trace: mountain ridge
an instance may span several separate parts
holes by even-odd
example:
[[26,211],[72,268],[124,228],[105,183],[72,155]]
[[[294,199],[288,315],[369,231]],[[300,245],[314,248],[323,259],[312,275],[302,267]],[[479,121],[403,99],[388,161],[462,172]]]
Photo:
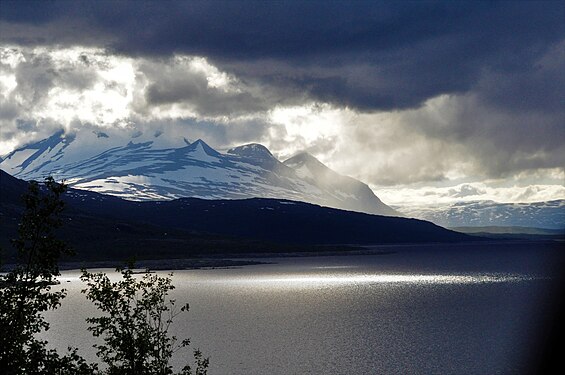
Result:
[[464,201],[443,205],[427,206],[395,207],[407,216],[429,221],[445,227],[485,227],[489,226],[508,227],[523,227],[565,230],[565,199],[526,203],[503,203],[492,201]]
[[[342,176],[328,168],[311,155],[306,166],[311,169],[312,175],[306,176],[290,162],[286,164],[276,159],[265,146],[254,143],[231,148],[225,153],[218,152],[200,138],[191,143],[184,137],[177,147],[158,146],[155,142],[161,135],[151,138],[133,137],[114,140],[112,136],[107,134],[103,137],[87,132],[68,134],[60,131],[43,140],[18,148],[0,160],[0,167],[16,177],[26,179],[41,179],[50,174],[58,180],[65,179],[69,185],[76,188],[119,196],[132,200],[167,200],[186,197],[217,199],[267,198],[296,200],[341,209],[392,216],[402,216],[398,212],[384,204],[367,185],[350,177]],[[88,152],[87,147],[100,149]]]

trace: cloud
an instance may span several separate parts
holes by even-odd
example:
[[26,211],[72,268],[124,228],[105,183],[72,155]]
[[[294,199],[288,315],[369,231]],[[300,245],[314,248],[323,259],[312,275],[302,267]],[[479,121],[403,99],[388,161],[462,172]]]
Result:
[[473,196],[479,196],[485,194],[486,190],[482,188],[468,184],[464,184],[458,186],[454,188],[449,189],[448,192],[449,196],[456,198],[461,198]]
[[205,59],[191,58],[184,58],[176,57],[164,64],[160,61],[145,61],[140,65],[139,73],[144,75],[148,85],[145,90],[145,99],[147,106],[170,107],[175,105],[183,107],[201,117],[229,116],[234,117],[247,114],[266,111],[269,107],[269,103],[261,96],[257,95],[234,78],[220,72],[213,66],[207,63]]
[[24,45],[98,45],[129,56],[171,56],[178,54],[205,56],[215,65],[245,79],[257,80],[265,85],[280,86],[281,81],[289,90],[309,93],[313,100],[368,110],[414,107],[437,95],[469,91],[482,76],[485,69],[511,71],[518,74],[531,72],[531,62],[565,37],[565,27],[562,21],[565,7],[561,2],[478,3],[474,2],[392,2],[388,3],[362,2],[296,2],[292,3],[222,2],[167,2],[166,6],[153,2],[113,2],[111,7],[102,2],[8,2],[3,2],[1,33],[3,42]]
[[[12,149],[27,140],[43,138],[62,126],[70,132],[82,127],[112,129],[146,135],[161,131],[167,137],[203,138],[220,149],[245,142],[263,142],[281,159],[305,149],[335,169],[376,186],[468,183],[474,181],[509,179],[529,180],[532,176],[562,184],[552,173],[562,173],[565,162],[565,41],[565,5],[561,2],[330,2],[294,2],[290,3],[170,1],[166,6],[153,1],[113,2],[111,8],[105,2],[0,2],[0,120],[0,151]],[[474,192],[458,190],[459,198]]]
[[194,131],[220,145],[229,145],[228,137],[233,136],[232,142],[243,140],[256,141],[264,131],[264,119],[268,110],[274,105],[270,96],[259,87],[246,85],[220,71],[202,58],[183,56],[176,56],[170,59],[132,58],[110,54],[101,49],[81,47],[63,48],[36,47],[32,48],[12,46],[0,48],[0,84],[2,88],[0,99],[0,117],[3,141],[13,147],[22,141],[44,137],[61,128],[71,132],[86,125],[104,128],[112,127],[145,128],[147,123],[159,127],[164,124],[190,128],[208,129],[208,134],[199,130]]
[[2,47],[0,51],[0,81],[11,83],[4,86],[3,94],[0,98],[0,123],[4,140],[15,137],[24,138],[47,136],[52,132],[62,127],[69,129],[75,125],[89,123],[103,126],[126,125],[129,114],[127,106],[130,101],[131,87],[134,82],[128,59],[119,57],[110,58],[101,50],[78,47],[64,49],[39,47],[35,48]]
[[561,167],[565,164],[565,133],[561,124],[565,123],[565,109],[548,110],[542,113],[523,113],[505,110],[490,103],[486,103],[473,95],[443,97],[432,99],[421,109],[402,113],[401,123],[413,132],[420,133],[423,137],[448,145],[458,145],[450,151],[440,156],[447,160],[467,162],[466,173],[485,176],[491,178],[503,178],[520,171]]
[[289,108],[278,112],[294,111],[295,115],[273,119],[285,126],[269,145],[275,154],[282,155],[288,150],[307,149],[333,168],[377,186],[453,181],[469,178],[482,180],[489,179],[505,179],[522,174],[545,173],[549,175],[553,169],[563,170],[565,163],[565,138],[560,126],[561,122],[559,113],[530,116],[508,112],[487,106],[470,95],[434,97],[418,109],[372,113],[362,113],[349,109],[341,109],[328,105],[320,106],[302,113],[298,110]]

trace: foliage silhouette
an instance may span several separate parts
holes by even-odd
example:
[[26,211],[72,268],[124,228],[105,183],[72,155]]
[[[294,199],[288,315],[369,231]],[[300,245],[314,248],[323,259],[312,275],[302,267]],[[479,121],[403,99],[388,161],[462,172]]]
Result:
[[88,364],[77,353],[76,349],[69,348],[69,353],[61,357],[56,350],[46,348],[47,342],[37,339],[36,335],[49,329],[49,324],[41,314],[46,311],[57,308],[66,294],[65,289],[55,292],[51,291],[51,286],[59,275],[58,261],[61,255],[72,253],[71,249],[57,237],[55,232],[62,224],[61,215],[64,205],[60,197],[66,190],[66,185],[57,183],[49,176],[45,181],[43,189],[36,181],[30,182],[28,191],[23,197],[25,208],[18,230],[18,238],[12,241],[19,255],[19,264],[7,274],[0,276],[0,368],[7,374],[89,374],[95,370],[97,366]]
[[[104,345],[96,345],[98,357],[108,365],[107,374],[146,375],[153,374],[166,375],[174,373],[170,360],[175,352],[190,345],[190,340],[186,339],[179,342],[175,336],[169,335],[169,329],[173,319],[181,313],[189,310],[188,303],[179,308],[175,304],[175,300],[166,298],[169,292],[174,289],[171,278],[173,274],[163,277],[146,272],[140,279],[136,279],[131,266],[116,270],[121,273],[121,280],[113,283],[105,273],[90,273],[84,269],[81,279],[87,283],[87,288],[82,291],[105,315],[86,319],[91,325],[88,329],[96,336],[103,336]],[[194,375],[207,375],[208,358],[204,358],[200,350],[194,350],[195,364]],[[186,364],[179,374],[185,375],[193,374],[191,366]]]
[[[113,284],[105,274],[83,271],[82,280],[87,282],[87,288],[83,291],[106,316],[86,319],[94,336],[104,336],[104,345],[95,346],[102,361],[107,365],[107,369],[100,370],[97,364],[88,364],[78,353],[78,349],[68,347],[68,352],[62,356],[55,349],[47,349],[47,341],[38,339],[37,335],[49,329],[49,324],[41,314],[47,311],[57,309],[66,295],[66,290],[52,291],[51,287],[60,275],[58,263],[61,256],[72,254],[72,250],[56,236],[56,231],[62,224],[61,214],[65,206],[61,198],[67,186],[55,182],[52,177],[47,177],[43,186],[34,181],[29,183],[28,192],[23,196],[25,207],[18,230],[18,237],[12,242],[18,253],[19,263],[9,272],[0,276],[0,371],[7,375],[81,375],[108,374],[163,375],[174,374],[169,362],[174,352],[189,345],[188,338],[178,343],[176,336],[169,336],[169,328],[174,317],[188,309],[188,304],[177,310],[174,299],[166,301],[167,293],[174,288],[170,277],[162,277],[147,273],[140,281],[135,278],[131,267],[121,270],[123,280]],[[188,364],[181,370],[180,375],[206,375],[209,362],[199,350],[194,350],[195,364],[194,371]]]

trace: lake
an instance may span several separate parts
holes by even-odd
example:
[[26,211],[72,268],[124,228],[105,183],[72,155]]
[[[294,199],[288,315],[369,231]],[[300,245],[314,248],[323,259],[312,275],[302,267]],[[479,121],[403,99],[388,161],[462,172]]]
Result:
[[[177,318],[172,330],[180,338],[191,337],[193,345],[210,357],[210,374],[502,374],[523,373],[531,361],[556,293],[553,288],[558,274],[564,265],[560,246],[537,243],[472,244],[382,247],[392,253],[374,255],[262,258],[267,264],[230,269],[184,270],[174,272],[173,282],[176,287],[172,295],[179,303],[190,302],[191,311]],[[86,329],[85,317],[96,315],[96,311],[80,292],[83,287],[77,271],[64,271],[61,280],[70,293],[59,310],[46,314],[53,327],[42,336],[58,349],[70,346],[89,348],[96,342]],[[94,349],[80,351],[91,360],[95,360]],[[176,358],[177,364],[185,358]]]

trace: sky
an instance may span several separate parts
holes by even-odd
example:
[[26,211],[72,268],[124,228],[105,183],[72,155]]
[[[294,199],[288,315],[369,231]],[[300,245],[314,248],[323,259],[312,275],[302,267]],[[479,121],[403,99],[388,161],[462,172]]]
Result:
[[268,147],[281,161],[300,151],[308,151],[331,168],[369,184],[386,204],[429,204],[488,199],[503,202],[530,202],[565,198],[565,2],[367,1],[343,2],[311,1],[247,2],[230,1],[0,1],[0,156],[32,141],[43,139],[61,128],[70,134],[86,130],[134,134],[164,132],[170,140],[201,138],[218,150],[254,141]]

